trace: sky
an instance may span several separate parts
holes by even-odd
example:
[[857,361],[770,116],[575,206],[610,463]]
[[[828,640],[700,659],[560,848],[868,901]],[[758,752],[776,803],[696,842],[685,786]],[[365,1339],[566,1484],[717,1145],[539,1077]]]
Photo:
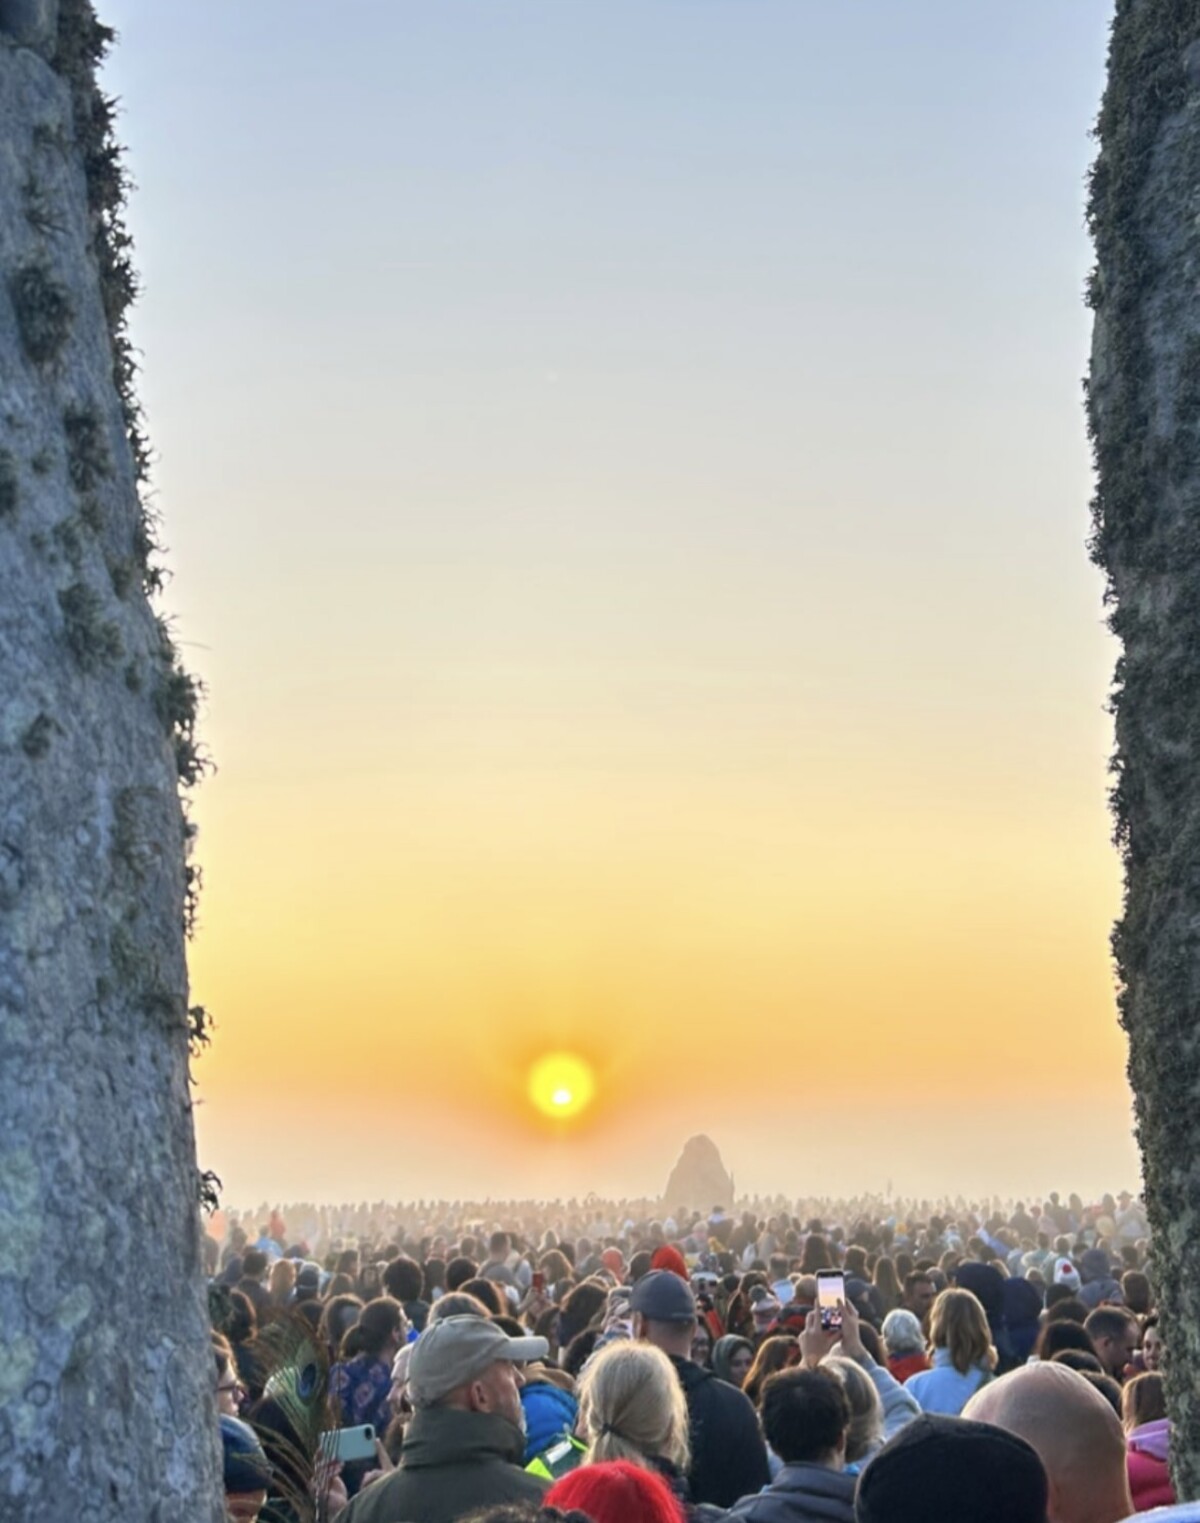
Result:
[[[101,8],[121,37],[107,70],[136,187],[129,218],[145,289],[134,322],[171,578],[165,600],[187,659],[208,686],[202,732],[218,769],[195,798],[205,887],[191,980],[218,1027],[197,1069],[199,1149],[230,1201],[658,1193],[687,1136],[707,1131],[745,1191],[1015,1194],[1137,1186],[1108,940],[1121,889],[1106,807],[1111,642],[1086,544],[1091,471],[1079,390],[1088,344],[1083,196],[1110,9],[1098,0],[1023,0],[985,9],[942,0],[605,0],[387,0],[218,0],[204,7],[116,0]],[[590,1065],[592,1099],[548,1117],[528,1095],[530,1066],[558,1051]]]

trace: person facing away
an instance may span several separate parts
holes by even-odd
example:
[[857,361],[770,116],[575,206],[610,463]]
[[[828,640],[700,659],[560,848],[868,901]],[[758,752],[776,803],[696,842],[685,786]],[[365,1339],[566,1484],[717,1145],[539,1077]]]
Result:
[[728,1508],[744,1496],[757,1492],[771,1480],[766,1448],[753,1405],[744,1394],[691,1361],[690,1350],[697,1312],[692,1287],[669,1270],[656,1270],[640,1278],[634,1286],[630,1300],[634,1340],[648,1342],[668,1355],[688,1406],[691,1461],[687,1477],[693,1502]]
[[762,1390],[761,1417],[768,1445],[784,1464],[768,1488],[737,1503],[727,1515],[727,1523],[853,1523],[856,1477],[845,1472],[846,1444],[851,1422],[851,1409],[839,1379],[830,1371],[822,1368],[785,1370],[768,1378]]
[[1175,1504],[1176,1499],[1169,1473],[1170,1424],[1167,1416],[1162,1374],[1156,1372],[1144,1372],[1131,1379],[1122,1389],[1122,1426],[1126,1436],[1127,1454],[1127,1470],[1134,1507],[1139,1513],[1155,1507]]
[[669,1357],[653,1344],[624,1340],[606,1345],[587,1362],[579,1384],[579,1429],[587,1444],[583,1465],[622,1460],[637,1464],[662,1475],[685,1508],[692,1502],[686,1476],[690,1463],[688,1406]]
[[953,1288],[942,1292],[935,1301],[930,1317],[931,1369],[910,1377],[905,1386],[923,1411],[946,1415],[958,1415],[978,1389],[992,1378],[996,1357],[985,1312],[977,1297],[968,1290]]
[[341,1523],[451,1523],[472,1509],[499,1502],[539,1501],[546,1489],[546,1481],[521,1469],[525,1445],[520,1390],[524,1380],[518,1365],[546,1357],[548,1343],[541,1337],[511,1338],[485,1318],[466,1314],[431,1322],[412,1349],[408,1365],[408,1398],[414,1410],[406,1431],[397,1470],[366,1487],[339,1517]]
[[1121,1423],[1109,1402],[1079,1373],[1055,1362],[1031,1364],[1005,1375],[977,1393],[968,1404],[964,1416],[1000,1427],[1026,1440],[1039,1453],[1049,1482],[1048,1517],[1051,1523],[1116,1523],[1133,1512],[1126,1470],[1126,1445]]

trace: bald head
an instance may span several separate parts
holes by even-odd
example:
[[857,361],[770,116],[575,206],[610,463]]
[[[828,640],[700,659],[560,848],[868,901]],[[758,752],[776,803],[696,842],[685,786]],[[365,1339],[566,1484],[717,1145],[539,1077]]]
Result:
[[1133,1512],[1127,1481],[1125,1443],[1119,1419],[1106,1399],[1079,1373],[1060,1364],[1051,1362],[1027,1365],[982,1388],[969,1402],[962,1416],[996,1425],[1026,1440],[1039,1454],[1049,1479],[1049,1523],[1115,1523]]

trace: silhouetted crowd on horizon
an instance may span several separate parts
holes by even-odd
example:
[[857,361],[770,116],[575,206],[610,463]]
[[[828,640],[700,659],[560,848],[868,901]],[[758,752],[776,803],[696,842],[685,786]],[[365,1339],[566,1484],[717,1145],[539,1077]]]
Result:
[[645,1201],[471,1202],[275,1207],[215,1216],[207,1240],[214,1371],[230,1518],[282,1523],[698,1523],[1111,1523],[1175,1500],[1169,1474],[1170,1433],[1146,1219],[1140,1202],[1127,1193],[1086,1204],[1077,1195],[1034,1202],[763,1199],[703,1211]]

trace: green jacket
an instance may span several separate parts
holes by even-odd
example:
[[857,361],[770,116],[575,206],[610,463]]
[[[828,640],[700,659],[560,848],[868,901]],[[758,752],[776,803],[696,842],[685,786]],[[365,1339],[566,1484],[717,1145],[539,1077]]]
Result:
[[398,1470],[363,1490],[339,1516],[339,1523],[450,1523],[473,1510],[503,1502],[538,1501],[547,1489],[546,1481],[521,1469],[525,1440],[519,1428],[502,1416],[435,1407],[417,1410],[407,1429]]

